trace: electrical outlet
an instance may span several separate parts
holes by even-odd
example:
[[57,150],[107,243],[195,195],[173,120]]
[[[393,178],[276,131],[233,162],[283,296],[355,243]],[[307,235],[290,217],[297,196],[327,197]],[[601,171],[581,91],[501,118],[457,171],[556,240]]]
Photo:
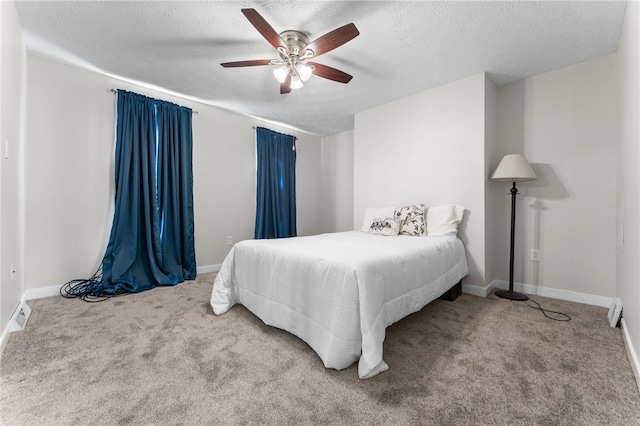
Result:
[[540,250],[538,249],[531,249],[530,254],[530,260],[533,261],[540,261]]
[[226,239],[226,244],[228,245],[232,245],[232,236],[227,236]]

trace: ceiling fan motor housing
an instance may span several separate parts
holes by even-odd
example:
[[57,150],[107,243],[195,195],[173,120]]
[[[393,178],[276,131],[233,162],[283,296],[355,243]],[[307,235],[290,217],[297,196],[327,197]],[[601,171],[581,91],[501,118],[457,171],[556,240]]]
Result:
[[299,56],[300,52],[308,45],[309,45],[310,41],[307,35],[299,31],[293,30],[287,30],[280,33],[279,35],[282,40],[289,49],[291,54]]

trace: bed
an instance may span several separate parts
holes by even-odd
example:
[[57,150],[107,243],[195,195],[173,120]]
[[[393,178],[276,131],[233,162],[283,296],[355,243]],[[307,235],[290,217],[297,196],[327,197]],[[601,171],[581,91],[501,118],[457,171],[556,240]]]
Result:
[[210,302],[216,315],[222,315],[236,304],[242,304],[266,324],[286,330],[304,340],[318,355],[326,368],[343,369],[358,361],[358,376],[364,380],[389,369],[383,358],[383,344],[386,327],[423,307],[449,290],[469,273],[463,243],[455,236],[403,236],[388,237],[360,231],[350,231],[312,236],[267,240],[248,240],[237,243],[227,255],[215,280]]

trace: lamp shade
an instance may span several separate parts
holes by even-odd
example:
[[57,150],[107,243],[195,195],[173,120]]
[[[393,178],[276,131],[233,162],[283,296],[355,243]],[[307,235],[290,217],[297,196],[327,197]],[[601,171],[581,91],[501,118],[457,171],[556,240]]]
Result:
[[490,179],[494,181],[511,182],[531,181],[538,179],[532,168],[524,156],[520,154],[511,154],[509,155],[505,155],[497,167]]

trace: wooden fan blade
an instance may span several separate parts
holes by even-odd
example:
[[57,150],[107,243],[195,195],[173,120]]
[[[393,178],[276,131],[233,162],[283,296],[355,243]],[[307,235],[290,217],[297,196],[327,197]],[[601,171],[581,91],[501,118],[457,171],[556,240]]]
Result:
[[[314,53],[315,58],[340,46],[351,40],[360,34],[354,23],[350,23],[334,30],[326,34],[311,42],[305,49],[311,49]],[[302,54],[304,54],[303,50]]]
[[291,75],[287,75],[287,76],[284,82],[281,84],[280,89],[280,93],[283,94],[287,94],[291,92]]
[[323,78],[342,83],[348,83],[352,78],[352,76],[344,72],[326,65],[321,64],[313,62],[308,62],[307,65],[315,67],[313,74]]
[[281,46],[286,48],[285,42],[281,39],[279,35],[261,15],[254,9],[249,8],[247,9],[241,9],[242,12],[246,17],[249,21],[272,46],[276,49]]
[[226,67],[237,67],[260,66],[269,65],[271,64],[271,60],[247,60],[245,61],[241,61],[221,63],[221,66]]

